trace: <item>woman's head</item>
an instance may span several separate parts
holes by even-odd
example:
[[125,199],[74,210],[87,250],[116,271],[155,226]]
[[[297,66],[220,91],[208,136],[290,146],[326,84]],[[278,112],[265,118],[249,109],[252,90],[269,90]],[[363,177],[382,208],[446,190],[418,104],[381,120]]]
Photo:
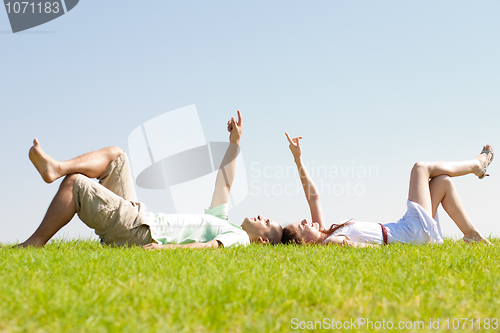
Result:
[[353,223],[352,219],[340,224],[334,224],[327,230],[321,230],[318,223],[314,222],[309,222],[305,219],[300,222],[291,223],[283,229],[282,237],[281,242],[284,244],[296,244],[300,245],[311,244],[318,244],[323,242],[327,238],[331,235],[337,230],[342,227]]
[[315,222],[310,222],[305,219],[300,222],[291,223],[287,227],[283,228],[282,240],[281,240],[283,244],[299,244],[320,243],[326,238],[324,233],[320,230],[319,223]]

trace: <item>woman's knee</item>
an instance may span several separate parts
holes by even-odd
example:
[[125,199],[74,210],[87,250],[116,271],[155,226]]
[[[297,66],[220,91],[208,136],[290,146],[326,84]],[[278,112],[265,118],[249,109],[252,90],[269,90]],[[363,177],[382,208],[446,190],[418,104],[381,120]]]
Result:
[[438,185],[445,186],[450,187],[448,186],[453,186],[453,182],[451,177],[447,175],[442,175],[434,177],[431,180],[432,183]]
[[430,173],[429,172],[429,164],[430,163],[421,161],[422,162],[416,162],[413,166],[411,173],[414,174]]

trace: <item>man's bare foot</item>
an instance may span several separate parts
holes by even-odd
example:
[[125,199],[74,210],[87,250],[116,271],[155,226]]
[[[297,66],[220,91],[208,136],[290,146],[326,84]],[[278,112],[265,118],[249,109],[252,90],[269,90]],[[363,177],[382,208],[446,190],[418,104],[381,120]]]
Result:
[[475,173],[480,179],[482,179],[486,176],[489,176],[486,174],[487,168],[492,161],[494,156],[492,147],[489,145],[485,145],[487,146],[484,146],[482,151],[480,155],[477,156],[475,160],[477,161],[477,169]]
[[44,246],[42,245],[34,244],[30,244],[26,242],[23,242],[11,247],[12,249],[17,248],[25,248],[32,247],[39,248]]
[[12,246],[8,246],[0,245],[0,249],[4,248],[7,249],[7,248],[10,249],[21,248],[25,248],[21,245],[23,244],[19,244]]
[[34,138],[33,145],[30,149],[29,153],[29,157],[31,161],[42,177],[46,183],[51,183],[62,176],[60,169],[60,163],[52,158],[47,154],[43,151],[37,138]]

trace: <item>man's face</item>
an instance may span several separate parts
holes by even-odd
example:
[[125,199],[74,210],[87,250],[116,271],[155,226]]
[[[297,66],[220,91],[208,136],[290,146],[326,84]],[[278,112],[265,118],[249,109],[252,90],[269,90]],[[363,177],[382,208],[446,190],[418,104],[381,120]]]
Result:
[[260,215],[256,217],[252,218],[248,217],[243,221],[242,225],[242,229],[248,233],[251,242],[259,242],[259,238],[260,236],[260,241],[267,242],[267,238],[266,236],[273,228],[277,228],[280,226],[277,222],[270,219],[264,218]]

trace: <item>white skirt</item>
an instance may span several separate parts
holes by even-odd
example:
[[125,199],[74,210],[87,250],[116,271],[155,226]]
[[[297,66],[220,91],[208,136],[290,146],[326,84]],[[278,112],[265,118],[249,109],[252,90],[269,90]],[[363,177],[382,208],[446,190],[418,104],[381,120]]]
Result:
[[384,225],[387,229],[389,243],[399,242],[404,243],[412,243],[417,244],[428,243],[439,244],[443,243],[443,238],[437,212],[435,219],[421,206],[417,203],[407,200],[407,212],[398,222],[385,224]]

